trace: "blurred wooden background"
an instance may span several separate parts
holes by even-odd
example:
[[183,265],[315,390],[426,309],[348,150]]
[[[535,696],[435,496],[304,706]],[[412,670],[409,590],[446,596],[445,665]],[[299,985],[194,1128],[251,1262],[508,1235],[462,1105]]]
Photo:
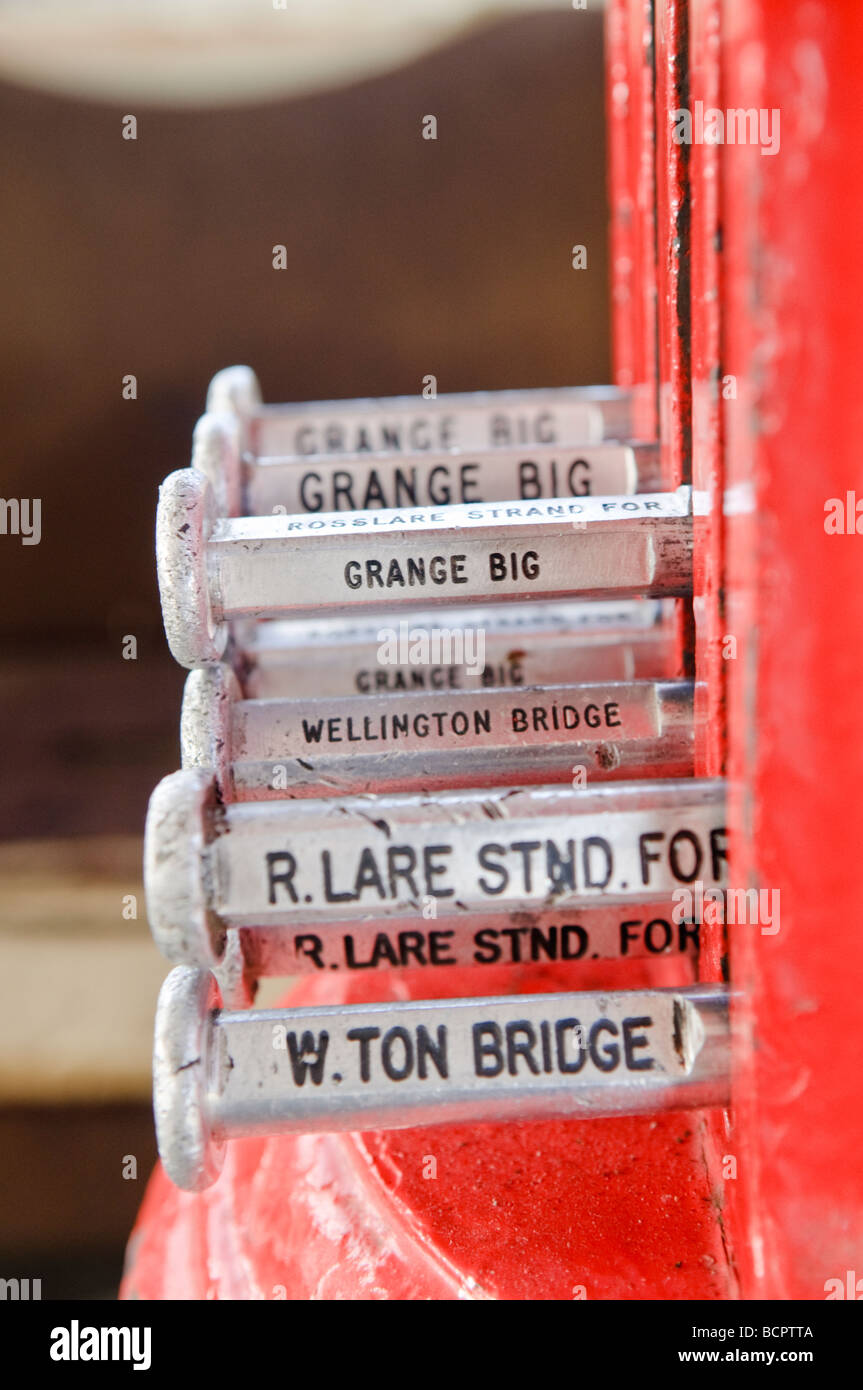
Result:
[[[154,1150],[148,1100],[152,1011],[163,967],[148,939],[139,874],[140,837],[148,795],[158,778],[176,766],[182,673],[171,664],[161,635],[152,540],[158,483],[167,472],[188,462],[191,433],[213,371],[238,361],[255,367],[268,400],[417,392],[429,372],[441,391],[560,385],[609,380],[601,22],[598,14],[551,13],[503,21],[395,71],[337,91],[254,106],[176,111],[75,100],[8,85],[0,87],[6,328],[0,347],[4,497],[42,498],[42,541],[37,547],[0,535],[0,698],[4,794],[0,808],[0,885],[4,958],[0,1003],[1,1276],[44,1277],[43,1296],[109,1296]],[[122,115],[138,116],[138,140],[121,139]],[[588,247],[588,269],[570,268],[574,243]],[[438,117],[438,141],[420,138],[425,114]],[[122,1159],[138,1156],[138,1181],[122,1180]],[[287,245],[288,270],[272,269],[272,247]],[[125,634],[138,638],[138,660],[121,659]],[[136,375],[138,399],[122,400],[122,377]],[[137,897],[137,919],[122,916],[127,895]]]

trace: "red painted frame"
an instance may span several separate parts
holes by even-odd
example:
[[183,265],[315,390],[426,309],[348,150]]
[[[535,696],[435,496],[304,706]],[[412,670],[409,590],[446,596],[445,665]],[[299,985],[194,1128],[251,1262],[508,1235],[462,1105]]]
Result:
[[862,351],[858,319],[863,277],[863,145],[859,136],[863,9],[852,0],[722,0],[721,106],[781,112],[781,148],[772,156],[751,145],[722,147],[723,369],[738,378],[738,398],[722,400],[726,510],[725,574],[728,632],[737,638],[737,658],[728,662],[728,739],[735,881],[781,894],[781,930],[773,936],[748,927],[730,928],[732,978],[739,993],[736,1103],[740,1212],[737,1245],[743,1291],[750,1296],[824,1298],[851,1271],[863,1276],[863,1111],[858,1061],[863,965],[861,850],[863,843],[863,739],[860,732],[860,692],[863,685],[863,536],[825,534],[825,503],[863,482],[859,451],[863,428]]

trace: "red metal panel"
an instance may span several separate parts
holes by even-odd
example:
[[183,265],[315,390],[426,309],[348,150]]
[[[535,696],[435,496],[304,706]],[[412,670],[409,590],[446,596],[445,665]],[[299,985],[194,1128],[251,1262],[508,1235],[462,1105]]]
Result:
[[[687,0],[667,0],[653,6],[654,134],[655,179],[656,305],[658,422],[663,476],[669,489],[691,482],[690,256],[689,147],[674,141],[674,113],[688,102],[688,23]],[[693,676],[695,638],[691,604],[679,602],[676,606],[678,638],[678,674]]]
[[[613,75],[609,82],[609,108],[612,112],[610,191],[613,222],[613,299],[622,292],[625,298],[617,304],[618,317],[626,312],[625,337],[614,363],[622,372],[618,384],[629,384],[624,375],[627,371],[637,389],[634,432],[641,439],[658,438],[657,361],[657,268],[654,25],[654,0],[616,0],[609,11],[607,29],[607,56]],[[633,258],[624,280],[617,255]]]
[[736,1112],[740,1194],[745,1208],[738,1246],[746,1296],[825,1298],[827,1281],[863,1271],[863,1125],[858,1060],[863,944],[860,864],[863,841],[863,746],[859,716],[863,671],[863,537],[825,533],[825,502],[860,487],[863,355],[858,319],[863,283],[863,149],[859,128],[859,74],[863,67],[863,8],[854,0],[723,0],[723,107],[780,113],[780,149],[765,155],[756,144],[723,145],[724,368],[738,378],[738,399],[725,401],[728,627],[738,642],[737,659],[729,662],[729,752],[734,832],[732,867],[736,883],[781,893],[781,926],[774,936],[746,926],[730,927],[733,984],[740,993]]
[[655,8],[656,135],[656,177],[658,360],[660,431],[665,478],[672,488],[691,480],[690,269],[689,145],[674,140],[674,112],[688,105],[688,16],[686,0],[668,0]]
[[[724,536],[723,503],[724,482],[720,403],[723,387],[721,320],[722,280],[720,198],[722,168],[719,146],[697,142],[688,147],[691,321],[692,481],[696,501],[694,594],[696,699],[699,723],[696,741],[696,775],[723,775],[725,768],[726,718],[725,699]],[[720,0],[692,0],[689,17],[688,98],[684,106],[690,113],[719,105],[720,97]],[[737,1156],[729,1116],[710,1119],[714,1150],[720,1161],[713,1175],[722,1215],[727,1257],[736,1271],[738,1220]],[[700,933],[699,978],[713,982],[727,977],[727,933],[722,923],[705,922]]]
[[637,171],[632,139],[631,104],[634,98],[633,77],[629,65],[629,28],[630,0],[610,0],[606,20],[606,101],[609,160],[614,173],[609,189],[612,341],[614,380],[620,386],[630,388],[642,382],[643,372],[638,268]]
[[[721,325],[722,281],[720,203],[721,162],[719,145],[696,143],[689,147],[691,272],[692,480],[701,513],[695,521],[695,544],[699,559],[693,603],[696,624],[697,724],[696,773],[703,776],[722,776],[725,769],[725,667],[732,651],[725,642],[723,559],[724,544],[722,418],[719,401],[736,387],[723,371]],[[689,22],[689,109],[720,106],[720,0],[693,0]]]
[[[662,103],[674,102],[679,84],[685,84],[686,13],[678,9],[668,25],[652,0],[611,0],[606,27],[607,99],[609,122],[612,301],[616,383],[635,387],[634,433],[640,438],[661,439],[663,475],[669,489],[690,478],[688,325],[688,242],[684,154],[673,144]],[[677,604],[677,658],[673,674],[692,676],[694,636],[687,606]],[[666,65],[661,92],[658,85],[657,57]],[[662,342],[671,340],[672,328],[676,343],[673,353],[661,349]],[[665,401],[664,417],[660,421],[660,399]]]

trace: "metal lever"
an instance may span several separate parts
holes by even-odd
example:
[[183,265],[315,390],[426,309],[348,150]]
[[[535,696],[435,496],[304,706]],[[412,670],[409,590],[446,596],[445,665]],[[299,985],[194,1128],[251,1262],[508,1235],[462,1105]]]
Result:
[[193,667],[217,662],[224,652],[230,620],[253,616],[304,616],[358,610],[398,610],[421,603],[443,604],[576,597],[670,597],[692,591],[692,512],[690,490],[633,497],[591,498],[318,515],[229,518],[218,516],[217,499],[205,476],[194,468],[171,473],[161,488],[157,522],[157,561],[165,629],[173,655],[180,664]]
[[438,926],[508,926],[513,912],[535,918],[582,908],[669,902],[675,890],[699,883],[713,889],[725,883],[724,782],[689,779],[612,783],[576,789],[549,787],[447,791],[432,796],[402,795],[221,804],[210,772],[188,768],[163,779],[152,795],[147,819],[144,874],[150,927],[162,953],[175,962],[213,967],[220,964],[229,928],[300,928],[332,936],[332,928],[381,920],[415,929],[430,905]]
[[160,1154],[168,1174],[178,1186],[198,1191],[212,1184],[222,1167],[225,1141],[234,1137],[277,1133],[385,1129],[554,1117],[587,1118],[723,1105],[729,1100],[728,992],[714,985],[604,993],[543,994],[392,1004],[232,1012],[221,1011],[217,983],[207,971],[179,967],[166,978],[158,1003],[154,1060],[155,1113]]
[[484,448],[573,442],[584,443],[632,437],[632,394],[611,386],[448,393],[429,398],[420,395],[263,405],[257,376],[248,367],[236,366],[219,371],[208,386],[207,411],[233,416],[239,429],[242,449],[257,455],[291,454],[296,455],[382,450],[401,452],[412,449]]
[[285,696],[387,695],[419,690],[435,692],[566,683],[572,681],[616,681],[663,677],[674,668],[675,632],[667,604],[657,599],[577,602],[512,602],[487,606],[411,611],[395,621],[377,616],[239,622],[234,626],[232,647],[226,653],[248,698],[261,699]]
[[296,797],[441,790],[461,787],[553,783],[572,785],[576,766],[590,782],[650,776],[685,777],[692,774],[694,750],[693,684],[685,681],[654,681],[536,686],[526,690],[496,689],[454,693],[404,693],[381,703],[364,696],[243,700],[238,682],[226,666],[191,672],[186,682],[181,723],[183,766],[213,769],[225,801],[280,800]]

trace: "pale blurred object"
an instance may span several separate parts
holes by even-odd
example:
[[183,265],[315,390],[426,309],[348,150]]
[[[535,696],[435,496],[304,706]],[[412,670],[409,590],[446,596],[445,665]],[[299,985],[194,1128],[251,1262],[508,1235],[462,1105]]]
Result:
[[470,27],[514,13],[573,8],[572,0],[73,0],[0,0],[0,77],[60,92],[130,104],[219,105],[309,92],[348,83],[399,66]]
[[[3,906],[0,935],[3,969],[0,975],[0,1106],[150,1101],[153,1016],[159,987],[170,966],[155,951],[147,925],[143,888],[140,881],[141,841],[136,835],[104,835],[69,839],[22,840],[0,845],[0,878]],[[256,1000],[260,1008],[273,1006],[285,992],[286,980],[266,980]]]

